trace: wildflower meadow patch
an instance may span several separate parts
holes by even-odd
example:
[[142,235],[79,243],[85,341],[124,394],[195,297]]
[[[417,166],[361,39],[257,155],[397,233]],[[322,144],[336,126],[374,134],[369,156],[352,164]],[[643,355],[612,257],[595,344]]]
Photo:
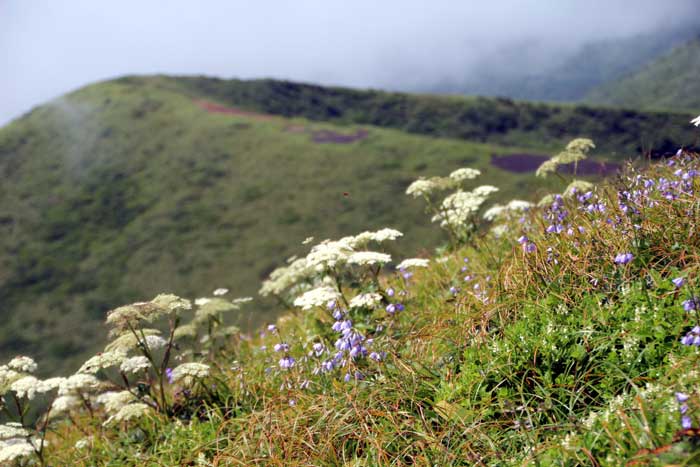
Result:
[[115,308],[107,316],[110,342],[71,376],[39,379],[35,360],[21,355],[0,366],[5,424],[0,425],[0,459],[7,465],[484,465],[694,465],[700,457],[700,375],[697,370],[700,342],[699,268],[700,158],[681,149],[675,156],[644,169],[630,163],[618,177],[598,186],[557,171],[559,165],[581,162],[594,147],[592,141],[579,138],[541,166],[540,174],[559,179],[561,190],[540,200],[513,200],[504,204],[488,204],[495,185],[467,186],[481,174],[467,167],[446,175],[413,181],[405,194],[423,200],[429,215],[446,232],[446,245],[433,257],[395,258],[389,245],[402,240],[403,233],[390,227],[335,239],[303,241],[307,254],[291,258],[261,283],[260,294],[276,298],[289,312],[250,335],[226,324],[225,315],[246,306],[247,298],[230,299],[226,288],[192,300],[169,294]]

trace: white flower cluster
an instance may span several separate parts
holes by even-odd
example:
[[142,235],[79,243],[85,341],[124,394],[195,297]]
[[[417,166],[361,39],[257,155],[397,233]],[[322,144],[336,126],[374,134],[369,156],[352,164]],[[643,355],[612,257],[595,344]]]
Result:
[[403,233],[397,230],[389,228],[385,228],[374,232],[366,231],[353,237],[346,237],[340,240],[346,243],[353,248],[364,247],[370,242],[374,242],[381,243],[388,240],[395,240],[403,235]]
[[15,392],[17,397],[21,399],[26,397],[29,400],[33,400],[35,396],[38,391],[40,381],[36,377],[29,375],[30,376],[25,376],[17,380],[11,384],[10,389]]
[[209,375],[210,371],[210,367],[208,365],[199,363],[184,363],[174,368],[171,375],[173,382],[182,382],[186,385],[190,385],[193,379],[202,379]]
[[152,412],[153,410],[149,405],[139,402],[128,404],[122,407],[113,415],[108,418],[102,425],[107,426],[115,422],[123,422],[142,417]]
[[359,252],[356,252],[349,256],[347,260],[348,264],[364,265],[385,264],[391,261],[391,256],[387,254],[377,252],[369,251],[363,251]]
[[120,371],[126,374],[135,374],[147,369],[152,365],[146,356],[135,356],[124,360],[120,366]]
[[497,204],[491,207],[484,212],[483,217],[485,220],[492,221],[510,212],[525,211],[533,207],[533,204],[529,202],[521,200],[511,200],[507,205],[503,205]]
[[360,294],[354,297],[349,303],[350,308],[372,308],[382,301],[382,297],[379,293],[366,293],[364,294]]
[[264,281],[259,292],[262,296],[276,295],[279,296],[292,287],[307,278],[313,270],[307,262],[306,258],[292,258],[288,265],[275,269],[270,275],[268,279]]
[[147,322],[152,322],[160,318],[172,314],[176,314],[181,311],[191,309],[191,302],[172,294],[160,294],[150,301],[146,302],[139,302],[119,307],[109,312],[107,318],[106,322],[117,330],[118,333],[127,329],[140,321]]
[[129,391],[125,390],[123,391],[111,391],[100,394],[96,399],[97,403],[103,406],[107,414],[113,415],[120,411],[125,406],[137,400],[135,396]]
[[11,384],[15,381],[25,376],[24,374],[11,369],[6,365],[2,365],[0,368],[0,392],[4,393],[9,389]]
[[418,258],[410,258],[404,260],[396,267],[398,270],[411,268],[416,267],[428,267],[430,261],[428,259]]
[[306,259],[308,266],[319,272],[328,269],[333,268],[346,262],[347,258],[352,254],[353,248],[350,239],[352,237],[345,237],[347,238],[336,241],[325,240],[312,248]]
[[95,376],[88,374],[77,373],[63,380],[59,386],[58,391],[59,396],[70,395],[77,395],[92,392],[97,390],[103,385]]
[[11,465],[8,463],[31,456],[35,453],[35,449],[30,443],[25,440],[10,440],[10,442],[0,442],[0,464],[5,465]]
[[6,440],[14,438],[21,438],[29,436],[29,431],[21,426],[23,425],[17,423],[11,422],[1,425],[0,426],[0,440]]
[[[105,352],[120,351],[128,352],[138,347],[139,343],[139,339],[148,338],[152,336],[158,337],[161,332],[157,329],[144,328],[139,330],[139,338],[131,332],[129,330],[115,339],[105,347]],[[150,342],[154,344],[156,342]]]
[[327,286],[323,286],[308,291],[294,300],[294,306],[302,308],[304,310],[308,310],[314,307],[320,306],[324,306],[329,302],[337,300],[340,296],[339,291]]
[[239,309],[240,306],[230,301],[219,298],[214,298],[212,299],[207,299],[205,303],[201,303],[195,313],[194,320],[195,323],[199,323],[206,322],[210,319],[218,318],[221,314],[226,312]]
[[119,349],[115,349],[117,350],[100,353],[90,358],[82,365],[78,371],[78,373],[95,374],[100,370],[120,365],[126,358],[126,351]]
[[481,175],[481,171],[470,168],[461,168],[454,171],[447,177],[432,177],[427,179],[423,178],[414,181],[406,190],[406,194],[415,198],[423,197],[427,197],[435,192],[444,190],[453,189],[459,187],[462,182],[468,180],[473,179]]
[[550,173],[554,173],[560,165],[563,165],[580,161],[586,159],[589,151],[596,147],[592,140],[585,138],[576,138],[566,145],[565,150],[552,157],[539,166],[536,172],[536,176],[545,177]]
[[441,206],[441,211],[430,219],[434,222],[440,222],[440,226],[456,229],[467,224],[472,217],[486,200],[489,195],[497,191],[498,188],[488,185],[483,185],[470,192],[458,191],[446,197]]
[[433,179],[421,179],[423,178],[413,181],[406,190],[406,194],[415,198],[427,196],[441,188],[440,184],[437,180]]
[[376,231],[366,231],[354,236],[347,236],[337,240],[331,240],[327,239],[312,247],[307,255],[301,258],[292,257],[287,261],[288,265],[274,270],[266,281],[264,281],[259,293],[264,296],[272,295],[281,296],[286,293],[299,292],[302,287],[301,283],[306,287],[318,284],[318,277],[332,269],[335,269],[347,263],[351,256],[356,253],[356,249],[364,247],[371,242],[381,243],[386,241],[395,240],[403,235],[399,230],[388,228],[384,228]]
[[33,373],[37,370],[37,365],[33,359],[29,357],[25,356],[17,356],[10,361],[7,365],[9,368],[18,372],[27,373]]
[[460,168],[450,173],[449,178],[458,182],[466,180],[473,179],[481,175],[481,172],[478,170],[470,168]]
[[52,418],[59,416],[72,410],[76,408],[81,405],[81,400],[77,396],[73,395],[63,395],[56,398],[53,403],[51,407],[50,415]]

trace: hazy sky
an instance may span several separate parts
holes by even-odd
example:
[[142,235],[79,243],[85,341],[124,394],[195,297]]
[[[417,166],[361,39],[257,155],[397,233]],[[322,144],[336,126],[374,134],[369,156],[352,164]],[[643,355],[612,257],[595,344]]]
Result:
[[273,77],[359,87],[410,89],[445,80],[457,80],[479,64],[503,57],[513,61],[514,56],[530,67],[544,66],[549,59],[592,39],[625,36],[679,24],[700,14],[700,0],[292,0],[0,0],[0,126],[43,102],[94,81],[129,74],[163,73],[216,75],[222,77]]

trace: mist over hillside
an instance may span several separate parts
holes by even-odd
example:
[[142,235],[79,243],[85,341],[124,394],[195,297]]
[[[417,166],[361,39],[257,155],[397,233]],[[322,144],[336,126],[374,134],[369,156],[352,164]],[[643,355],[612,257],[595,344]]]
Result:
[[[492,96],[501,96],[519,99],[545,101],[566,101],[571,102],[583,100],[594,88],[607,84],[612,84],[629,75],[638,72],[649,64],[700,33],[700,22],[692,25],[644,32],[628,37],[609,39],[592,39],[564,54],[558,55],[545,61],[535,57],[547,54],[549,44],[530,40],[505,49],[475,66],[465,69],[462,81],[455,80],[430,87],[431,91]],[[634,103],[628,101],[626,107],[635,108]]]
[[605,83],[591,90],[584,100],[593,104],[602,104],[621,107],[654,110],[685,110],[696,113],[700,107],[700,82],[697,78],[700,73],[700,32],[692,39],[683,43],[660,57],[647,63],[643,67],[628,74],[620,79]]
[[449,0],[357,1],[352,4],[314,0],[293,3],[208,0],[206,9],[185,0],[147,3],[131,0],[96,4],[85,0],[69,2],[31,2],[11,0],[0,4],[0,69],[0,126],[29,111],[32,107],[94,82],[129,74],[203,75],[244,79],[271,78],[361,89],[491,95],[536,100],[576,100],[597,84],[611,80],[668,50],[672,45],[697,29],[700,6],[696,0],[645,0],[545,2],[537,0],[516,0],[457,2]]

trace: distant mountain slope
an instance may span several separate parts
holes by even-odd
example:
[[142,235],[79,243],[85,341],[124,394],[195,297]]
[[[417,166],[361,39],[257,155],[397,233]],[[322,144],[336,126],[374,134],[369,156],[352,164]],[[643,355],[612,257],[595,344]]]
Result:
[[[432,88],[434,92],[446,92],[490,96],[506,96],[514,99],[573,102],[582,100],[597,87],[616,82],[622,78],[638,71],[693,37],[700,29],[700,25],[693,27],[687,25],[678,28],[658,30],[630,37],[592,41],[557,62],[556,58],[536,58],[545,50],[552,49],[549,45],[524,42],[519,48],[504,50],[490,63],[484,63],[465,71],[466,78],[463,83],[450,84],[446,83]],[[507,56],[508,68],[501,64]]]
[[700,36],[674,49],[669,53],[647,65],[640,70],[618,81],[607,83],[591,91],[585,99],[588,103],[612,105],[630,108],[657,110],[661,109],[681,111],[685,110],[696,113],[700,112]]

